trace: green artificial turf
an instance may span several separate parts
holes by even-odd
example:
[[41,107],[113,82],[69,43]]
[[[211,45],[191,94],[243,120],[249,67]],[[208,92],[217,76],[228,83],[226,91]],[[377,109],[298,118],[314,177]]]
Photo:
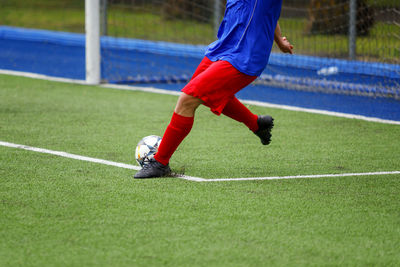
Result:
[[[0,146],[0,266],[319,266],[324,265],[349,266],[397,266],[400,262],[400,175],[391,175],[289,180],[199,183],[173,178],[138,180],[131,179],[135,171]],[[270,176],[381,171],[399,171],[400,126],[251,106],[253,112],[272,114],[276,120],[272,145],[265,147],[242,125],[225,117],[217,117],[203,107],[198,110],[193,130],[170,161],[173,170],[189,175],[208,178]],[[0,140],[120,162],[134,164],[134,148],[141,137],[152,134],[162,135],[172,114],[176,96],[126,91],[0,75]]]

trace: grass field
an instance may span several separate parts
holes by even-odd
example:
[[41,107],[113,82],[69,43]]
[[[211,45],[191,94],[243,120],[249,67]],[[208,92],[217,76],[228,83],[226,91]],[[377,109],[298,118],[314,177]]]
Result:
[[[287,266],[398,266],[400,262],[400,175],[365,176],[334,178],[260,181],[198,183],[172,178],[138,181],[131,178],[135,171],[0,146],[0,266]],[[251,106],[254,113],[271,113],[276,119],[272,145],[265,147],[242,125],[223,117],[217,117],[203,107],[199,109],[193,130],[171,160],[172,170],[189,175],[210,178],[296,175],[400,170],[400,126]],[[136,143],[144,136],[152,134],[162,135],[171,115],[177,97],[150,93],[113,90],[100,87],[69,84],[0,75],[0,141],[10,142],[132,164]]]

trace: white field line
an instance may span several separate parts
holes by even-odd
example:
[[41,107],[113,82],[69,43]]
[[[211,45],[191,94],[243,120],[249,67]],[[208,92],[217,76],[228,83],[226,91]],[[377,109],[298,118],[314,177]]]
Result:
[[[63,157],[68,158],[84,161],[96,163],[112,166],[128,169],[136,170],[136,171],[140,170],[140,167],[133,165],[122,163],[115,162],[106,160],[89,157],[73,154],[61,151],[56,151],[40,148],[23,145],[0,141],[0,145],[2,146],[21,149],[42,153],[54,155]],[[176,177],[178,178],[193,181],[202,181],[205,179],[200,178],[181,175]]]
[[37,79],[39,79],[51,81],[69,83],[73,83],[85,85],[87,84],[85,80],[73,79],[64,78],[56,77],[45,75],[34,73],[17,71],[2,69],[0,69],[0,74],[11,75],[25,77]]
[[[356,173],[334,174],[309,175],[287,176],[261,177],[237,178],[228,178],[208,179],[183,175],[176,176],[176,178],[182,179],[190,181],[201,182],[215,182],[238,181],[265,180],[293,179],[316,178],[346,177],[351,176],[368,176],[381,175],[400,174],[400,171],[390,171],[388,172],[378,172]],[[140,169],[140,167],[128,164],[121,163],[100,159],[72,154],[66,152],[60,151],[56,151],[40,148],[0,141],[0,146],[22,149],[42,153],[54,155],[74,159],[118,167],[128,169],[136,170],[136,171]]]
[[97,163],[113,166],[129,169],[135,170],[139,170],[141,168],[140,167],[132,165],[121,163],[114,162],[90,157],[82,156],[65,152],[61,151],[57,151],[40,148],[28,146],[26,145],[17,144],[1,141],[0,140],[0,145],[2,146],[21,149],[26,150],[42,153],[60,156],[63,157],[85,161]]
[[211,179],[207,179],[203,182],[210,182],[231,181],[235,181],[268,180],[275,180],[288,179],[321,178],[332,178],[339,177],[360,176],[368,176],[383,175],[396,174],[400,174],[400,171],[392,171],[388,172],[377,172],[357,173],[353,173],[335,174],[331,174],[309,175],[287,176],[264,177],[259,177],[237,178],[225,178]]
[[[280,109],[292,111],[302,112],[325,115],[344,118],[355,119],[379,123],[387,124],[400,125],[400,121],[396,121],[364,116],[360,115],[344,113],[336,112],[314,109],[298,107],[294,106],[282,105],[265,102],[246,100],[240,100],[246,104],[264,107]],[[52,77],[50,76],[32,73],[15,71],[5,70],[0,69],[0,74],[13,75],[46,80],[60,82],[80,84],[87,84],[84,80],[69,79],[65,78]],[[102,84],[101,87],[120,90],[137,91],[149,92],[154,93],[172,95],[180,95],[180,92],[161,89],[150,87],[130,86],[126,85],[106,84]]]

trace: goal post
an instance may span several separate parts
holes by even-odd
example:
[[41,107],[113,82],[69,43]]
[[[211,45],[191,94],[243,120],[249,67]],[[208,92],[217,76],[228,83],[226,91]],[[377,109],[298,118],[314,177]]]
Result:
[[101,79],[101,70],[100,66],[101,62],[100,53],[100,0],[85,0],[85,35],[86,43],[85,47],[86,61],[86,83],[94,85],[100,83]]

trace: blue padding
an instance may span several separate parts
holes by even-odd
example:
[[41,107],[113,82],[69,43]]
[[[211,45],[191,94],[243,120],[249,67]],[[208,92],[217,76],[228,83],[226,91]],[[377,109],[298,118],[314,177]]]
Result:
[[35,30],[31,30],[8,27],[0,27],[0,69],[4,69],[35,73],[52,76],[59,77],[77,79],[85,79],[85,51],[83,35]]
[[13,40],[35,42],[43,42],[56,45],[71,46],[79,46],[81,47],[85,45],[85,38],[83,34],[72,33],[53,31],[33,29],[29,29],[13,27],[5,26],[0,26],[0,39],[9,40]]
[[[381,63],[371,63],[298,55],[273,54],[272,53],[269,64],[258,81],[270,85],[301,90],[376,96],[393,96],[400,99],[400,65]],[[101,41],[102,71],[102,78],[112,83],[150,83],[155,82],[162,83],[187,81],[202,58],[206,47],[202,46],[110,37],[102,37]],[[81,34],[0,26],[0,68],[37,73],[54,76],[78,79],[85,79],[85,36]],[[321,70],[334,68],[336,72],[321,75]]]

